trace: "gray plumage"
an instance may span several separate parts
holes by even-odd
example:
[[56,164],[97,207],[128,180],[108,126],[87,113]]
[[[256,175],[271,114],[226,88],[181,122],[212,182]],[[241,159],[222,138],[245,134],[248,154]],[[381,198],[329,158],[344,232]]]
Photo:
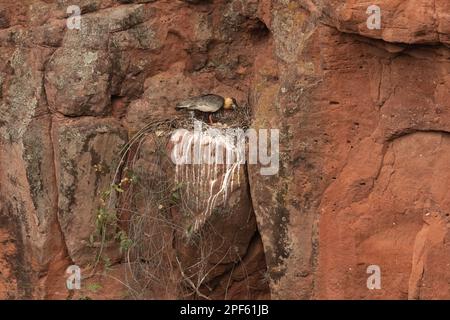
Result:
[[176,108],[178,109],[197,110],[202,112],[213,113],[218,111],[224,106],[225,100],[224,98],[218,95],[212,94],[204,95],[185,100],[177,104]]

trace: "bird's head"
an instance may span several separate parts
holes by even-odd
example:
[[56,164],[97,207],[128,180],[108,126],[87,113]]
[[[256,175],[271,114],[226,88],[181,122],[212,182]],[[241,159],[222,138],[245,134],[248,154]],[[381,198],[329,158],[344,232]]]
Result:
[[224,103],[224,109],[229,110],[231,109],[234,110],[238,107],[237,104],[236,100],[234,98],[226,97]]

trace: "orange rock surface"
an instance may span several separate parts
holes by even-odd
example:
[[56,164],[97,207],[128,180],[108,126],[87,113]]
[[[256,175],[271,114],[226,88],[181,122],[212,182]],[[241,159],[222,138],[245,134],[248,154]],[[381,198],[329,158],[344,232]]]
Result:
[[[98,173],[98,165],[114,164],[123,145],[149,121],[178,115],[174,107],[178,101],[194,95],[212,93],[235,97],[241,105],[247,104],[252,112],[251,128],[280,129],[280,168],[277,175],[261,176],[259,165],[248,165],[230,221],[213,218],[208,222],[217,228],[227,247],[239,253],[222,264],[199,291],[210,298],[335,299],[450,299],[450,197],[447,191],[450,184],[450,3],[446,0],[379,0],[381,24],[379,30],[366,27],[368,1],[354,0],[197,0],[88,0],[78,1],[82,13],[80,30],[66,28],[68,2],[35,0],[13,1],[0,0],[0,299],[61,299],[70,298],[127,299],[126,264],[115,243],[109,244],[107,250],[112,257],[110,271],[85,278],[83,290],[69,293],[65,286],[67,266],[77,264],[87,276],[97,251],[90,244],[90,236],[95,229],[99,195],[107,188],[114,172]],[[367,289],[367,266],[378,265],[381,271],[381,289]],[[183,263],[196,263],[193,248],[174,241],[171,253],[184,256]],[[181,298],[175,291],[146,298]],[[139,158],[151,162],[151,143]],[[207,263],[217,264],[213,257]]]

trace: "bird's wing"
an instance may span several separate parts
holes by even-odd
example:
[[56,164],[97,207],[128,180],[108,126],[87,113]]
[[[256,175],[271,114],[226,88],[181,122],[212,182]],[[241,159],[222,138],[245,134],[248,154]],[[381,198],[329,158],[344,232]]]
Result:
[[224,103],[224,99],[220,96],[213,94],[207,94],[198,97],[185,100],[177,104],[176,108],[179,109],[198,110],[204,112],[216,112],[222,107]]
[[202,96],[198,98],[200,98],[200,100],[205,101],[209,103],[212,103],[222,105],[224,102],[224,98],[218,95],[214,94],[207,94]]
[[193,106],[194,106],[192,99],[187,99],[189,100],[180,101],[182,102],[177,103],[176,107],[177,109],[188,108],[188,109],[192,107]]
[[198,110],[204,112],[214,112],[218,111],[221,107],[221,105],[217,104],[213,104],[205,102],[201,102],[199,103],[189,108],[189,109]]

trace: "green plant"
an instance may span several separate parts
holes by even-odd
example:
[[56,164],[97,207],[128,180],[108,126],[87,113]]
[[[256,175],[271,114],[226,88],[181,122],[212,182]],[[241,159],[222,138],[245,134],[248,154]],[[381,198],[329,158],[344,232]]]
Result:
[[117,217],[115,213],[108,210],[104,207],[100,207],[97,211],[96,225],[96,229],[97,235],[101,236],[107,231],[107,227],[110,226],[115,226],[117,223]]
[[104,270],[107,271],[111,268],[112,264],[112,263],[109,257],[107,256],[102,256],[103,266],[104,264]]
[[116,234],[116,239],[119,241],[120,245],[120,252],[122,253],[127,251],[131,246],[133,242],[132,241],[127,235],[125,231],[121,230]]
[[93,284],[88,284],[87,286],[87,290],[88,290],[95,293],[103,287],[100,284],[96,283],[91,283]]
[[[94,247],[96,243],[100,242],[100,249],[98,253],[94,264],[94,268],[100,260],[103,260],[106,269],[109,268],[108,264],[109,258],[103,256],[103,249],[105,242],[114,240],[119,242],[119,248],[121,253],[125,252],[131,246],[132,242],[128,237],[125,231],[120,229],[119,222],[119,215],[117,211],[111,208],[110,204],[112,195],[119,195],[125,193],[130,186],[138,181],[137,174],[125,167],[123,173],[123,177],[119,183],[112,183],[108,189],[103,191],[100,196],[100,205],[98,209],[95,222],[96,228],[94,233],[90,235],[89,242],[92,247]],[[94,169],[98,172],[102,173],[101,166],[95,164]]]

